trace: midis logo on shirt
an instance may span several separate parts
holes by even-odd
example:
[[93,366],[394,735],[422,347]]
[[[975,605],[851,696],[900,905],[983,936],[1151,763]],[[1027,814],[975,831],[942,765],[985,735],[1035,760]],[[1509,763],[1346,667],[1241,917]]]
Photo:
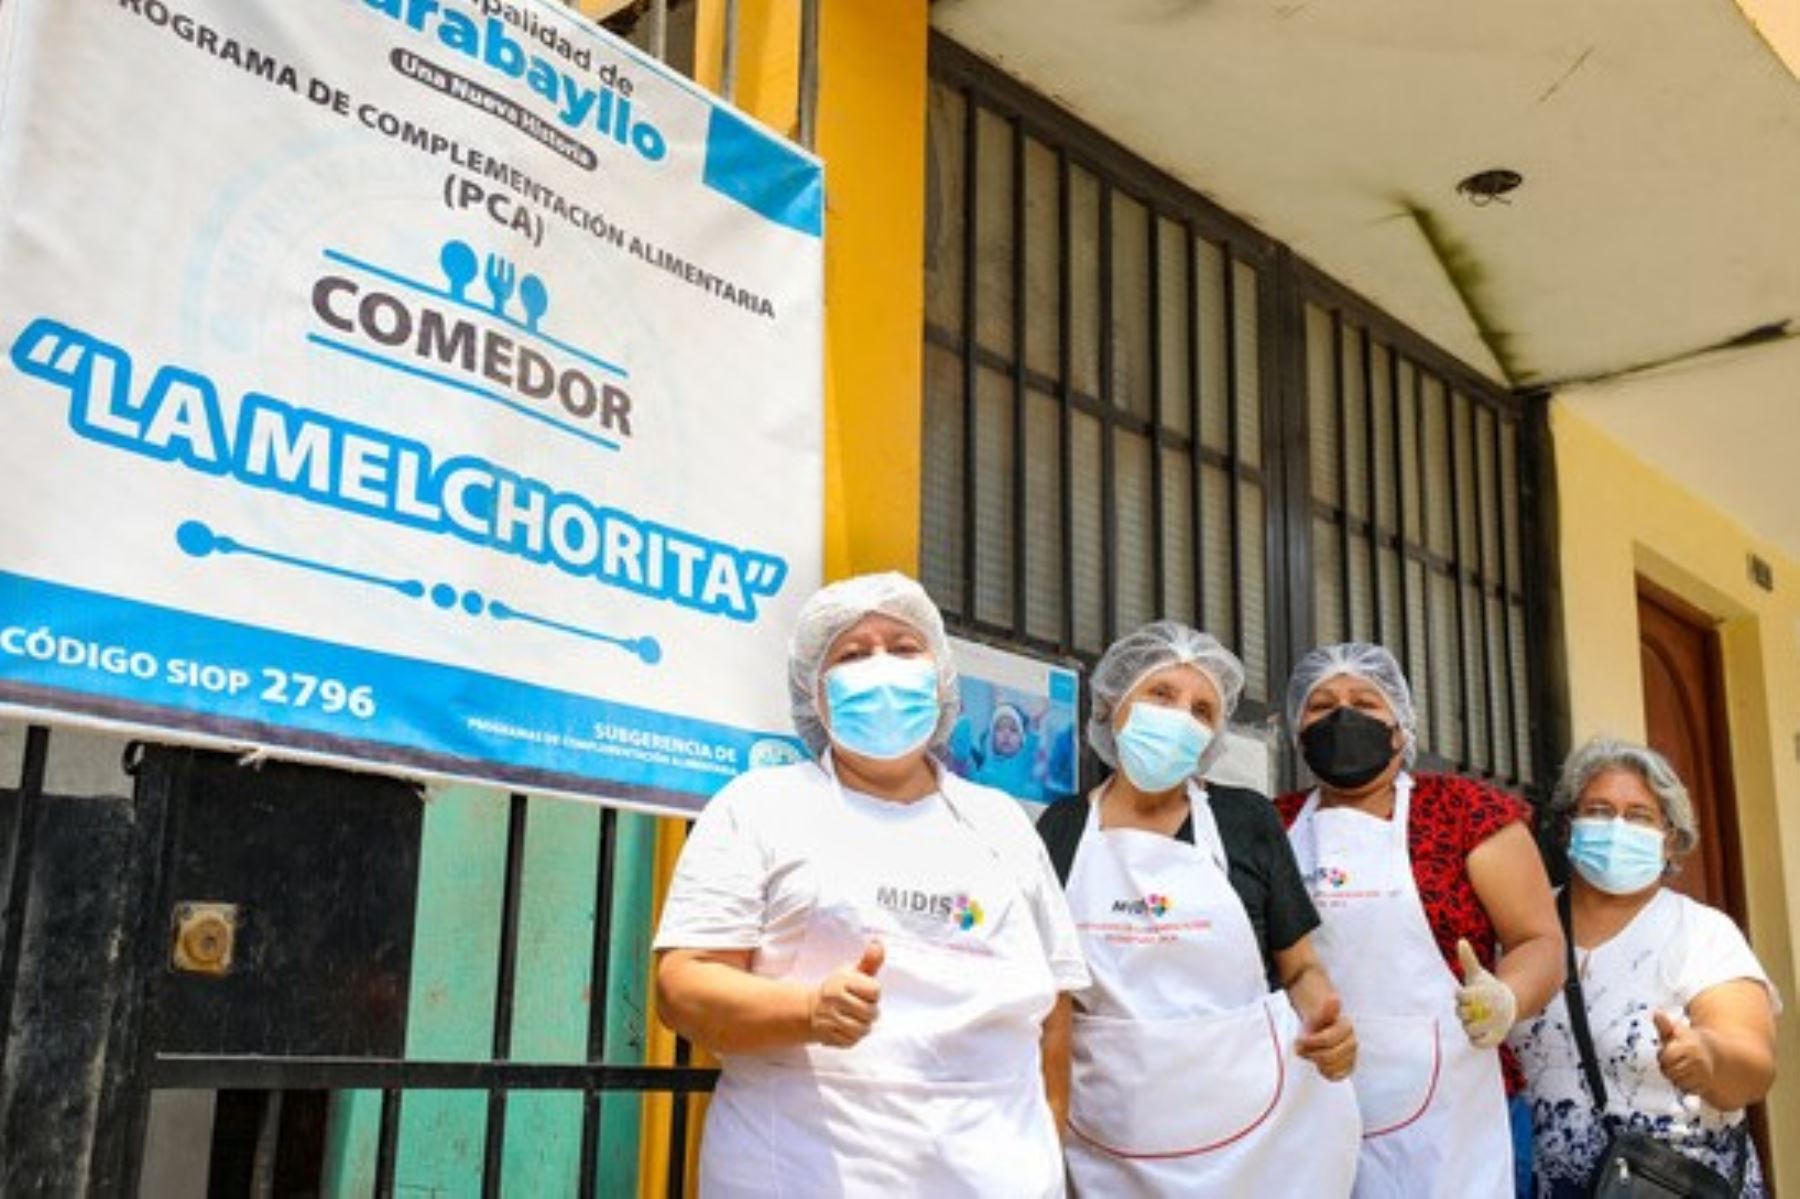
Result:
[[1174,905],[1171,896],[1158,893],[1151,893],[1140,899],[1124,899],[1116,900],[1113,905],[1113,912],[1138,916],[1150,915],[1160,919],[1168,913]]
[[937,893],[880,884],[876,892],[876,904],[882,908],[904,915],[946,921],[965,931],[978,927],[985,920],[985,913],[979,901],[964,893]]

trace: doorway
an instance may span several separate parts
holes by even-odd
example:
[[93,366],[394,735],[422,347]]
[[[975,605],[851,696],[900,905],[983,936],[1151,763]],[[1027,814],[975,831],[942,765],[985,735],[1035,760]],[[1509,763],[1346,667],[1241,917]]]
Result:
[[[1714,619],[1640,576],[1637,582],[1640,653],[1647,743],[1668,760],[1688,788],[1700,841],[1667,886],[1726,913],[1749,935],[1738,816],[1731,772],[1730,741],[1720,639]],[[1771,1164],[1766,1109],[1759,1103],[1749,1110],[1753,1137],[1766,1172]]]
[[1714,620],[1641,577],[1638,581],[1638,610],[1647,743],[1666,757],[1690,792],[1700,842],[1669,886],[1731,915],[1741,927],[1748,928],[1736,806],[1730,767],[1730,749],[1719,642]]

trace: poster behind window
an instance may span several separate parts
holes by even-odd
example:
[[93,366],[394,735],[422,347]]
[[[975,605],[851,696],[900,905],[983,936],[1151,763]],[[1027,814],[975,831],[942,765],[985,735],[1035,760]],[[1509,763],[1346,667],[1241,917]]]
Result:
[[942,754],[948,766],[961,777],[1001,789],[1035,809],[1079,790],[1079,680],[1075,670],[1027,656],[960,639],[952,639],[961,683],[962,713]]

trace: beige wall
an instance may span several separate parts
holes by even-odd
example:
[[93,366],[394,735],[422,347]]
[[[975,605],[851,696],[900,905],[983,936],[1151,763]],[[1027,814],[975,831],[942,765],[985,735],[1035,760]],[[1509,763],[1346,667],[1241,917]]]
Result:
[[[1602,731],[1642,740],[1644,724],[1636,612],[1636,576],[1642,574],[1720,621],[1732,750],[1731,759],[1740,821],[1751,938],[1757,953],[1790,1003],[1796,998],[1796,930],[1800,930],[1800,672],[1800,562],[1750,535],[1727,516],[1634,456],[1585,418],[1558,402],[1551,409],[1559,496],[1560,556],[1571,712],[1575,742]],[[1780,1074],[1770,1105],[1771,1130],[1800,1129],[1800,1016],[1789,1015],[1781,1029]],[[1800,1194],[1800,1138],[1775,1136],[1775,1171],[1789,1194]],[[1752,551],[1774,565],[1775,590],[1767,593],[1750,583],[1746,560]]]

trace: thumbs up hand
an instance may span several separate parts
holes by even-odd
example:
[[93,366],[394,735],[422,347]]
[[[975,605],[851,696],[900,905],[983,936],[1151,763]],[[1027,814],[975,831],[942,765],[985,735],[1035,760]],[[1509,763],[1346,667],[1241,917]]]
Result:
[[1682,1016],[1655,1010],[1653,1019],[1661,1044],[1658,1056],[1658,1065],[1665,1077],[1680,1090],[1692,1094],[1704,1092],[1713,1084],[1716,1065],[1715,1056],[1709,1041]]
[[1353,1025],[1342,1015],[1340,999],[1335,992],[1330,992],[1306,1021],[1295,1048],[1299,1056],[1313,1063],[1323,1077],[1330,1081],[1338,1081],[1348,1076],[1355,1065],[1357,1046]]
[[876,977],[885,959],[885,949],[880,941],[870,940],[857,963],[835,970],[822,981],[813,996],[808,1015],[812,1040],[825,1045],[842,1048],[855,1045],[866,1036],[879,1014],[880,984]]
[[1457,948],[1464,983],[1457,991],[1458,1013],[1470,1042],[1478,1048],[1494,1048],[1504,1040],[1514,1021],[1517,1009],[1517,999],[1511,989],[1483,966],[1467,940],[1458,940]]

